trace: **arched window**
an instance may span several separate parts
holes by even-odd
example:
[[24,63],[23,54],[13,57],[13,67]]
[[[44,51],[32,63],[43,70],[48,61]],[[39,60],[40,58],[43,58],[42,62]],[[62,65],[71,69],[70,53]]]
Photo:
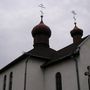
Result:
[[9,90],[12,90],[12,84],[13,76],[13,72],[11,72],[9,78]]
[[6,90],[6,80],[7,76],[5,74],[4,79],[3,86],[3,90]]
[[56,90],[62,90],[62,85],[61,74],[62,73],[58,72],[56,74]]

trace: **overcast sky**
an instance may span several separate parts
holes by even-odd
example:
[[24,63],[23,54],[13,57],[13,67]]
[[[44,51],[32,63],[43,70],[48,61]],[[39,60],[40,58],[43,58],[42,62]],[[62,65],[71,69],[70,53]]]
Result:
[[83,29],[84,33],[83,37],[89,35],[90,33],[90,0],[0,0],[0,68],[4,67],[6,65],[15,59],[19,56],[23,54],[23,52],[26,52],[32,49],[33,47],[33,39],[31,33],[32,28],[40,22],[40,8],[37,6],[42,3],[43,3],[46,8],[44,10],[44,23],[49,26],[52,32],[52,35],[50,39],[50,45],[52,49],[58,50],[72,43],[72,39],[70,35],[70,31],[72,30],[74,26],[73,21],[73,16],[71,12],[73,10],[75,10],[77,14],[77,25],[78,27]]

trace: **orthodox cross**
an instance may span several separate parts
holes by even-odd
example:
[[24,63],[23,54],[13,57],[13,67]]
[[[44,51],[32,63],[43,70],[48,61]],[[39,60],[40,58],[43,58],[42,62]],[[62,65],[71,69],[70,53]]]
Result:
[[41,11],[41,16],[43,16],[44,12],[43,13],[43,9],[45,9],[44,5],[42,4],[39,5],[39,7],[41,8],[40,13]]
[[87,67],[88,72],[85,72],[85,76],[88,76],[88,82],[89,90],[90,90],[90,66]]
[[72,13],[73,15],[74,23],[76,23],[76,16],[77,14],[73,9]]

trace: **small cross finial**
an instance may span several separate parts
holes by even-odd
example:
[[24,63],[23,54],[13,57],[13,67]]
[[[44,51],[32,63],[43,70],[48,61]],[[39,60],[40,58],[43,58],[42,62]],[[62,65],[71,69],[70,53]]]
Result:
[[75,27],[76,25],[76,17],[77,13],[73,10],[72,12],[74,21]]
[[44,13],[43,14],[43,9],[45,9],[44,5],[42,4],[41,4],[38,6],[42,9],[40,10],[41,14],[41,17],[43,17]]

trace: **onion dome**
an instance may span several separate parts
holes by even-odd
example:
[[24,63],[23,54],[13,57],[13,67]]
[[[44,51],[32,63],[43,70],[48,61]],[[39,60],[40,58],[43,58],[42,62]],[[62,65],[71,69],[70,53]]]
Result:
[[75,23],[74,22],[75,26],[71,32],[70,31],[72,38],[73,36],[73,42],[76,43],[80,41],[81,41],[81,37],[83,36],[83,30],[77,27],[76,22]]
[[32,35],[34,39],[34,47],[41,46],[39,47],[44,46],[42,47],[46,46],[44,47],[49,47],[49,39],[51,35],[51,31],[49,27],[43,23],[43,16],[41,16],[41,20],[39,24],[35,26],[32,30]]
[[49,38],[51,35],[51,31],[49,27],[43,23],[43,16],[41,16],[41,22],[33,28],[32,32],[32,36],[35,37],[37,35],[44,34],[48,36]]
[[83,30],[77,27],[75,22],[75,26],[74,29],[70,32],[72,37],[76,35],[80,35],[82,38],[83,33]]

